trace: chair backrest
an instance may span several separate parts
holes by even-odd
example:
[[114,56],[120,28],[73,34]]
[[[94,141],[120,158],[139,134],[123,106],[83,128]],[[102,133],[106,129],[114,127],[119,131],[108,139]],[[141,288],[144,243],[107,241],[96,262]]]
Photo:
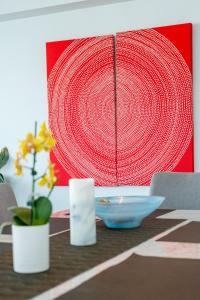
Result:
[[6,209],[11,206],[16,206],[17,204],[15,196],[9,184],[5,183],[1,183],[0,186],[0,226],[3,222],[7,222],[11,221],[11,212],[10,212]]
[[200,209],[200,173],[174,172],[164,172],[162,173],[157,173],[152,177],[150,191],[150,195],[161,195],[166,197],[166,198],[161,207],[167,209]]

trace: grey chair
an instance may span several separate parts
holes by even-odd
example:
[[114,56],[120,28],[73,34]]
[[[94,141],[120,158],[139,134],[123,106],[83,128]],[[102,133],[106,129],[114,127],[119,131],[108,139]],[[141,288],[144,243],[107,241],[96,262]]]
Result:
[[1,183],[0,186],[0,225],[5,222],[10,222],[11,220],[11,212],[7,211],[8,207],[13,206],[17,206],[17,204],[15,196],[9,184],[5,183]]
[[167,209],[200,209],[200,173],[175,172],[163,172],[157,173],[152,177],[150,191],[150,195],[161,195],[167,197],[160,208]]

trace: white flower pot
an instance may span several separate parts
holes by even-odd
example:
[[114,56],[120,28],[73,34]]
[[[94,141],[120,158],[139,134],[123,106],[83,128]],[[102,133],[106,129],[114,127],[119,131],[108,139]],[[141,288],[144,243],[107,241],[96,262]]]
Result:
[[22,273],[36,273],[45,271],[49,269],[49,223],[44,225],[30,226],[24,226],[12,225],[13,245],[13,267],[15,272]]

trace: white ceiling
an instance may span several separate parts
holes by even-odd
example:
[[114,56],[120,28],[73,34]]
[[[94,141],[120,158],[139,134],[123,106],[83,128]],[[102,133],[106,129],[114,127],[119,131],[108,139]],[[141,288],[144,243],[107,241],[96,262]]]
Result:
[[6,21],[16,19],[29,17],[47,14],[65,11],[67,10],[71,10],[85,8],[94,6],[114,4],[116,3],[132,1],[137,1],[135,0],[13,0],[0,0],[0,21]]
[[79,3],[85,1],[85,0],[40,0],[15,0],[1,0],[0,9],[0,14],[5,14],[23,11],[30,10],[47,7],[53,7],[59,5],[76,3],[79,2]]

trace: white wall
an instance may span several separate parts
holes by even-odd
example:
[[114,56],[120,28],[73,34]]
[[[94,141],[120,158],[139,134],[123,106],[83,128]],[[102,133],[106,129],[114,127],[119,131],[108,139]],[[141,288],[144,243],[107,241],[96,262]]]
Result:
[[[63,40],[73,38],[83,37],[113,33],[121,31],[190,22],[194,23],[193,48],[194,54],[193,58],[194,94],[194,118],[195,140],[195,170],[200,172],[200,50],[200,0],[170,0],[166,1],[156,0],[136,0],[132,1],[102,6],[98,6],[71,11],[21,19],[10,21],[0,23],[0,129],[1,135],[0,142],[0,146],[8,145],[13,158],[17,147],[17,143],[19,139],[23,137],[28,130],[32,130],[34,120],[42,121],[47,119],[47,104],[45,42],[50,41]],[[4,172],[12,183],[19,203],[25,205],[30,189],[30,184],[26,175],[23,179],[14,177],[14,170],[11,162],[4,170]],[[97,195],[123,194],[148,194],[148,188],[142,187],[119,187],[115,188],[96,188]],[[54,209],[62,209],[68,206],[68,189],[65,187],[57,187],[52,197],[54,205]]]

